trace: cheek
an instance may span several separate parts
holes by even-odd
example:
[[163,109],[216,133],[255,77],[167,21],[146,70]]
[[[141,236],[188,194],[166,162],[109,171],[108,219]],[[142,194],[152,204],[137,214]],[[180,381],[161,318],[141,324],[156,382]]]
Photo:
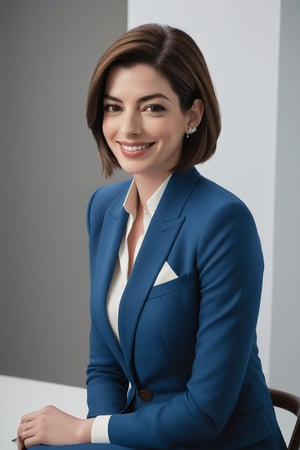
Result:
[[172,141],[176,141],[181,140],[184,135],[185,131],[185,122],[180,118],[174,118],[171,120],[159,121],[159,123],[157,123],[155,129],[153,126],[153,132],[155,131],[157,137],[163,140]]
[[181,124],[177,124],[177,126],[170,127],[165,129],[161,131],[161,139],[170,144],[175,146],[179,145],[182,141],[184,137],[184,130],[182,130],[182,128]]
[[171,137],[173,133],[172,128],[168,122],[160,121],[155,122],[151,123],[146,127],[146,125],[144,128],[148,133],[161,140],[166,140],[168,141]]
[[117,128],[115,122],[111,120],[108,118],[103,118],[102,126],[102,130],[103,134],[107,141],[108,140],[109,140],[115,132],[116,128]]

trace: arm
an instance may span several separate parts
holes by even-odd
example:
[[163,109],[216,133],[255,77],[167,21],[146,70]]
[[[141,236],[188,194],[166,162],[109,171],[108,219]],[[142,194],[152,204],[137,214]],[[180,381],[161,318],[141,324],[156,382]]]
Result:
[[199,275],[201,299],[195,357],[191,375],[186,391],[161,404],[153,404],[129,414],[112,414],[109,425],[109,436],[112,443],[135,447],[146,447],[161,448],[187,445],[192,443],[215,439],[221,432],[228,421],[237,403],[241,387],[244,381],[251,353],[255,348],[255,331],[260,301],[263,267],[261,248],[255,225],[249,212],[245,206],[237,202],[233,202],[219,208],[204,228],[204,233],[200,233],[197,252],[197,267]]
[[90,358],[87,370],[87,393],[89,412],[87,417],[94,417],[98,415],[106,415],[122,411],[126,405],[127,399],[128,382],[120,366],[107,347],[92,318],[92,323],[90,337]]
[[[97,328],[92,324],[91,335],[91,349],[90,360],[87,371],[88,377],[87,382],[87,386],[89,413],[87,419],[81,419],[70,415],[52,406],[47,406],[41,410],[30,413],[22,417],[20,425],[18,429],[18,450],[23,450],[24,445],[28,448],[34,445],[64,445],[86,443],[91,443],[91,433],[95,415],[107,415],[115,412],[119,412],[125,407],[127,400],[127,393],[128,383],[120,367],[105,344],[102,342],[101,335],[97,332]],[[107,427],[106,423],[108,418],[99,418],[97,436],[101,436],[102,442],[106,442]]]

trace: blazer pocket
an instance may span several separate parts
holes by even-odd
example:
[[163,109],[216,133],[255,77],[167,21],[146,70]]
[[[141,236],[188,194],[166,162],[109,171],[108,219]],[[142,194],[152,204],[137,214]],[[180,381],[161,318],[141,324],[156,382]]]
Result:
[[161,284],[154,285],[149,295],[149,300],[156,299],[160,297],[169,295],[173,293],[181,291],[191,287],[195,283],[196,279],[196,274],[189,273],[182,276]]
[[171,267],[168,263],[166,260],[160,271],[154,283],[154,286],[165,283],[174,279],[176,279],[179,277],[178,276]]

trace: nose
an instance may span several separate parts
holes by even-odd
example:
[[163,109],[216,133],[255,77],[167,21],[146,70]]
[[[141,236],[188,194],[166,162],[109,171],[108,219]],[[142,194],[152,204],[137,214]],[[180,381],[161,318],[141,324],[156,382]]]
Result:
[[120,130],[124,136],[131,136],[140,134],[142,129],[142,122],[139,111],[131,111],[129,110],[124,112],[122,116],[122,122],[120,128]]

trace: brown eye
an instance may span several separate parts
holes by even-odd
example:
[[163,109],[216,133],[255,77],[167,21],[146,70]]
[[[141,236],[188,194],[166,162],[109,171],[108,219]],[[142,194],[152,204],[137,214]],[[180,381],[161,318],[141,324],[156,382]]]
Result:
[[147,105],[144,109],[145,111],[154,112],[154,113],[157,112],[161,112],[165,110],[165,109],[162,105],[156,104],[150,104],[152,105]]
[[104,112],[117,112],[121,110],[121,107],[119,105],[113,104],[107,104],[106,106],[105,104],[103,108]]

